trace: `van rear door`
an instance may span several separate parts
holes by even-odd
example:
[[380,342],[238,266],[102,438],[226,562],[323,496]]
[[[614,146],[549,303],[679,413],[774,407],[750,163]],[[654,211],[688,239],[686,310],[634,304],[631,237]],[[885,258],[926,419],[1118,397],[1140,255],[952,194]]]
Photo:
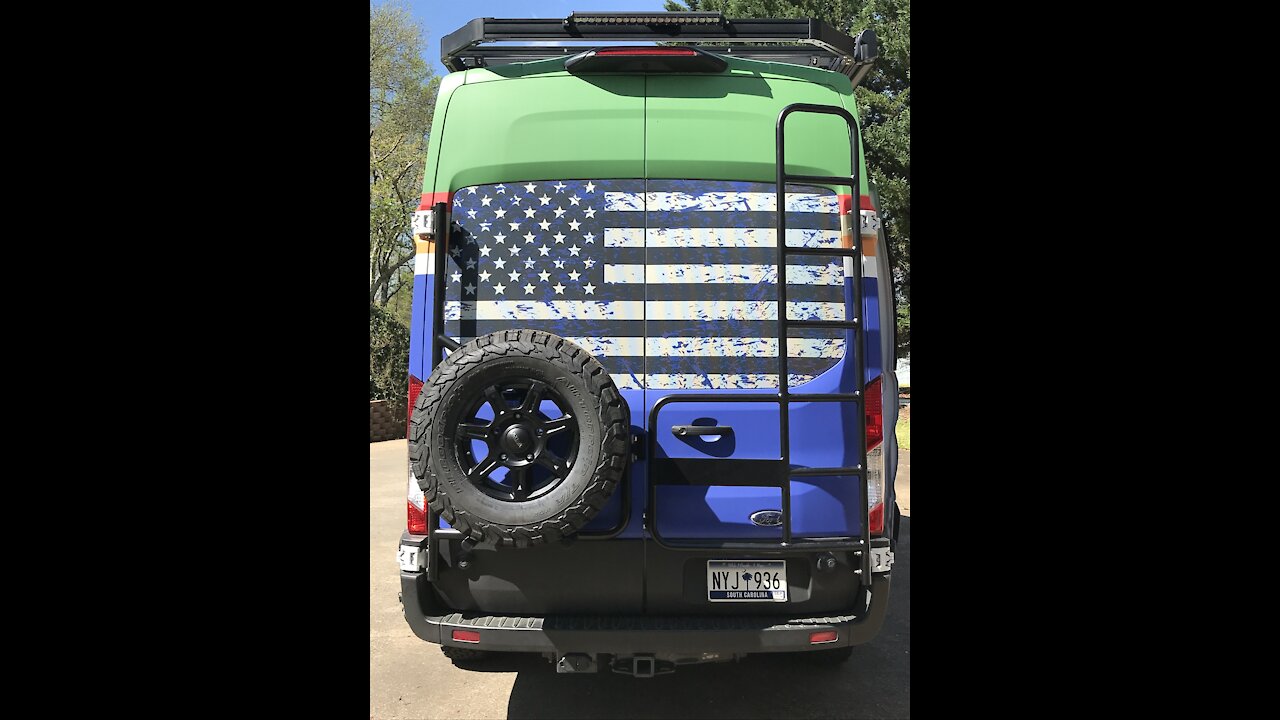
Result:
[[[643,408],[643,287],[605,289],[601,250],[605,241],[605,196],[643,193],[643,77],[601,76],[585,79],[523,67],[468,70],[467,81],[450,94],[443,126],[436,131],[440,157],[432,188],[450,196],[452,229],[443,275],[444,333],[458,343],[512,327],[542,330],[573,340],[594,354],[611,372],[633,413]],[[460,610],[523,615],[642,612],[643,554],[641,506],[619,490],[572,544],[545,545],[513,551],[479,547],[465,567],[455,541],[442,544],[446,559],[434,587],[446,606]],[[613,232],[627,233],[624,216],[612,219]],[[492,419],[492,408],[482,406],[476,418]],[[424,332],[424,353],[429,355],[431,336]],[[430,314],[430,303],[414,303]],[[634,219],[643,233],[643,216]]]
[[[734,73],[716,76],[651,76],[647,77],[645,278],[646,282],[645,411],[642,419],[648,432],[647,517],[652,541],[646,552],[646,610],[653,613],[782,614],[833,613],[851,609],[856,599],[858,557],[838,551],[836,571],[816,571],[816,551],[781,547],[788,523],[792,539],[859,537],[864,498],[857,475],[787,477],[791,468],[829,468],[857,465],[862,421],[857,403],[795,402],[789,406],[790,456],[784,461],[780,439],[781,410],[778,401],[778,352],[788,352],[789,385],[793,393],[849,393],[862,388],[850,346],[854,333],[826,328],[793,328],[785,338],[778,337],[778,283],[786,282],[788,320],[844,320],[852,315],[852,268],[839,254],[792,257],[783,278],[777,268],[775,127],[780,110],[799,102],[841,106],[841,97],[829,86],[758,74]],[[836,117],[796,116],[787,125],[788,173],[849,176],[849,142],[845,123]],[[842,187],[789,185],[785,206],[788,247],[841,248]]]

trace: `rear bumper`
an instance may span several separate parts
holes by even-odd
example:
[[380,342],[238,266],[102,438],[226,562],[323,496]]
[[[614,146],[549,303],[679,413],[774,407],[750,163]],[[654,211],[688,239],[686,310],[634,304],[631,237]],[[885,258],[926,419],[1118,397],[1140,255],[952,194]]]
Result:
[[[568,616],[516,617],[453,612],[437,608],[425,573],[401,573],[401,598],[407,622],[418,637],[432,643],[483,650],[565,654],[576,653],[642,654],[696,656],[708,653],[758,653],[821,650],[861,644],[873,639],[883,624],[889,598],[890,573],[874,574],[869,607],[860,614],[831,617],[791,618],[784,616]],[[837,641],[812,646],[809,641],[810,633],[836,630]],[[454,629],[479,632],[479,643],[454,641],[452,635]]]

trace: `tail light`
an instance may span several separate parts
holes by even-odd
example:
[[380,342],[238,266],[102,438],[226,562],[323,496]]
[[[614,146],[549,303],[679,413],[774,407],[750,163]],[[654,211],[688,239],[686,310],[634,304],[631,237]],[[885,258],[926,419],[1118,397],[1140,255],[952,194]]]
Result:
[[427,522],[427,509],[424,495],[411,469],[408,474],[407,507],[407,530],[410,534],[419,535],[425,535],[429,532]]
[[884,419],[882,390],[883,386],[882,377],[878,377],[864,387],[864,395],[866,430],[869,530],[870,534],[884,534],[884,499],[886,495],[885,480],[887,473],[883,446],[884,434]]
[[409,376],[407,424],[411,421],[414,405],[419,394],[423,386],[423,381],[412,375]]

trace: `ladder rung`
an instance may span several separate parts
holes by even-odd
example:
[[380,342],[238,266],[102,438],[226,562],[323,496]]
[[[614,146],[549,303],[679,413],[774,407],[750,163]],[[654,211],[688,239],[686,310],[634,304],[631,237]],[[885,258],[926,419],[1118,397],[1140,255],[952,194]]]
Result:
[[787,328],[805,328],[854,329],[858,328],[859,324],[857,320],[836,321],[834,320],[791,320],[789,319],[784,321]]
[[851,177],[829,176],[794,175],[787,174],[783,176],[784,184],[797,183],[806,183],[833,184],[839,185],[852,186],[853,180]]
[[821,255],[851,257],[857,257],[861,256],[861,248],[797,248],[787,247],[784,252],[788,255],[797,255],[810,256]]
[[789,394],[789,399],[793,402],[842,402],[857,401],[861,399],[861,392],[855,392],[853,393],[802,394]]
[[859,466],[851,467],[817,468],[793,468],[789,473],[791,477],[800,476],[829,476],[852,475],[863,475],[863,469]]

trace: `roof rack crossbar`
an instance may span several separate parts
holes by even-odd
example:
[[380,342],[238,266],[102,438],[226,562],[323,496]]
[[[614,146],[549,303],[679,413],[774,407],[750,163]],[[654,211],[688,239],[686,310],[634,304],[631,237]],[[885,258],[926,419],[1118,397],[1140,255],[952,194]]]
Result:
[[[789,19],[726,19],[718,13],[574,13],[564,19],[532,19],[478,18],[441,39],[442,62],[450,71],[567,56],[588,49],[584,46],[565,44],[598,41],[729,43],[699,49],[735,57],[815,66],[849,76],[855,86],[866,75],[878,54],[878,41],[873,30],[865,29],[852,38],[823,22],[809,18]],[[555,45],[502,45],[511,42],[541,42]]]

